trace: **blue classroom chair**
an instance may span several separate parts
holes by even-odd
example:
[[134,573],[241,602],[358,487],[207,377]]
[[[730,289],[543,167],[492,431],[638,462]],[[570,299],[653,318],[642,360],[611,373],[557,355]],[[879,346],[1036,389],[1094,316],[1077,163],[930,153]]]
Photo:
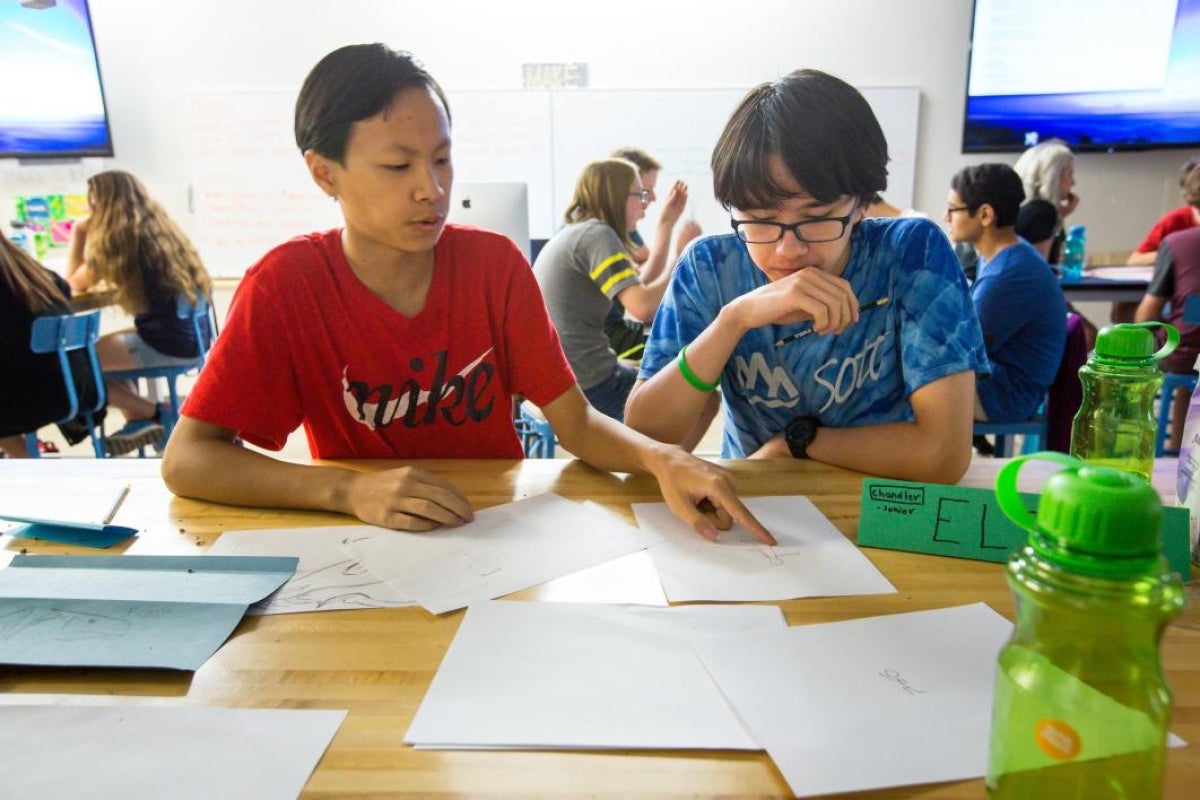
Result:
[[[190,320],[194,335],[200,346],[200,354],[190,362],[178,365],[160,366],[104,372],[104,378],[112,380],[149,381],[164,379],[167,385],[169,398],[161,420],[164,429],[163,444],[169,437],[179,418],[179,401],[177,385],[178,378],[194,371],[198,372],[203,366],[217,331],[215,316],[208,298],[201,296],[194,306],[185,295],[180,295],[177,305],[177,318]],[[204,337],[202,322],[206,317],[209,321],[211,336]]]
[[526,400],[521,400],[515,425],[527,458],[554,458],[557,441],[554,432],[539,408]]
[[[65,423],[79,416],[85,419],[96,457],[103,458],[105,454],[103,436],[94,416],[105,405],[106,399],[103,380],[94,345],[99,336],[100,310],[94,310],[78,314],[38,317],[32,322],[30,350],[39,354],[56,353],[69,403],[68,413],[56,423]],[[67,354],[77,350],[86,350],[96,392],[96,403],[88,408],[81,408],[71,364]],[[41,457],[36,431],[25,434],[26,446],[30,457]]]
[[973,436],[990,435],[995,437],[995,450],[997,457],[1009,457],[1013,455],[1014,437],[1019,434],[1024,437],[1020,454],[1032,453],[1038,451],[1047,437],[1047,419],[1042,405],[1036,416],[1026,421],[1011,423],[974,422]]
[[[1181,373],[1166,373],[1159,397],[1156,443],[1156,457],[1169,456],[1178,456],[1179,448],[1167,448],[1166,444],[1170,436],[1172,412],[1175,401],[1175,391],[1181,389],[1186,390],[1186,398],[1182,401],[1187,404],[1197,385],[1197,375]],[[1200,324],[1200,295],[1190,295],[1185,298],[1183,310],[1182,321],[1191,325]]]

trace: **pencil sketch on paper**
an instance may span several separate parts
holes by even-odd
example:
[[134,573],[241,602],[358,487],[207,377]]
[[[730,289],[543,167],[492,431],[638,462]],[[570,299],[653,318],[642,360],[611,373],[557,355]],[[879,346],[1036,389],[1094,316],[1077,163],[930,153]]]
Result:
[[396,597],[389,587],[368,571],[356,560],[344,557],[337,561],[311,564],[312,559],[302,558],[296,574],[272,595],[251,607],[251,613],[267,614],[306,611],[404,606],[412,604]]
[[405,606],[413,604],[403,598],[355,558],[339,549],[344,544],[371,537],[371,529],[354,526],[353,533],[346,528],[288,529],[225,532],[209,550],[209,554],[248,556],[291,556],[299,559],[295,574],[274,593],[250,607],[248,613],[256,615]]
[[15,637],[28,635],[31,631],[44,641],[80,641],[100,639],[120,639],[130,631],[130,621],[117,617],[52,608],[39,607],[35,608],[19,608],[7,613],[0,613],[0,640],[9,640]]

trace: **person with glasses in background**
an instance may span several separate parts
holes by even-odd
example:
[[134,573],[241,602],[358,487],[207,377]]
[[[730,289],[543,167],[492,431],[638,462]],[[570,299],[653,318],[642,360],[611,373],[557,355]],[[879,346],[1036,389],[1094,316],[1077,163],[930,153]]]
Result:
[[952,176],[945,215],[951,241],[970,244],[979,255],[978,275],[972,286],[972,297],[980,321],[992,376],[977,383],[974,420],[1001,423],[1021,422],[1035,415],[1058,371],[1066,341],[1066,306],[1061,286],[1041,254],[1013,230],[1025,195],[1022,181],[1013,168],[1000,162],[966,167]]
[[865,204],[887,187],[887,144],[874,114],[860,93],[842,80],[816,70],[800,70],[752,89],[733,113],[712,155],[715,196],[732,213],[732,233],[701,238],[682,256],[652,327],[638,380],[626,408],[626,424],[664,442],[682,441],[719,384],[725,401],[724,458],[809,458],[884,477],[954,484],[970,462],[975,374],[988,372],[987,357],[967,285],[945,235],[928,219],[863,219]]
[[[637,264],[643,284],[654,281],[670,264],[674,264],[678,256],[690,242],[702,233],[702,229],[694,219],[679,221],[688,203],[688,186],[683,180],[675,180],[670,188],[658,218],[652,242],[648,244],[635,226],[628,233],[633,261]],[[605,330],[611,345],[621,359],[640,360],[646,338],[645,325],[639,321],[628,319],[619,300],[615,300],[605,320]],[[626,159],[635,165],[643,188],[648,194],[647,207],[657,201],[656,188],[662,164],[643,150],[632,147],[622,147],[614,151],[610,157]]]
[[572,199],[564,215],[565,226],[548,241],[536,259],[533,268],[552,320],[561,337],[564,352],[588,401],[597,409],[616,420],[622,420],[626,399],[637,375],[633,366],[620,360],[605,331],[605,320],[615,302],[620,302],[629,315],[642,324],[652,321],[672,272],[666,268],[652,280],[644,283],[630,253],[633,247],[628,234],[644,216],[650,193],[642,184],[636,165],[624,159],[611,158],[587,164],[577,181]]

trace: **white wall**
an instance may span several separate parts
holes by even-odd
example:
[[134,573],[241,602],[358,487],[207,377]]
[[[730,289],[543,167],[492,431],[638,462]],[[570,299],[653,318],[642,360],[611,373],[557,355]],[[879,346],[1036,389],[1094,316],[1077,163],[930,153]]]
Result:
[[[82,167],[21,166],[0,161],[0,196],[43,190],[80,191],[85,174],[114,166],[134,171],[185,226],[195,226],[187,205],[189,170],[183,97],[191,92],[298,88],[308,69],[327,51],[347,43],[378,41],[413,52],[448,89],[520,88],[522,62],[585,62],[594,88],[744,88],[798,67],[817,67],[861,86],[918,86],[922,92],[915,205],[939,218],[950,176],[963,165],[989,160],[1015,161],[1015,156],[969,157],[959,154],[971,3],[967,0],[857,0],[845,4],[821,0],[758,0],[749,4],[695,0],[614,0],[585,6],[560,0],[440,0],[434,3],[405,0],[90,0],[118,158],[86,162]],[[1072,220],[1088,225],[1091,250],[1131,249],[1172,199],[1176,169],[1190,152],[1082,154],[1076,167],[1082,203]]]

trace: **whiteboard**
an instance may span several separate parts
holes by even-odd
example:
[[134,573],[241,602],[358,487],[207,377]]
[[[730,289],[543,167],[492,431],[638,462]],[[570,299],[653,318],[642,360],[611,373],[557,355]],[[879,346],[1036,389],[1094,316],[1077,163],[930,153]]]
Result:
[[[589,161],[605,156],[619,146],[637,146],[663,164],[655,191],[661,202],[675,179],[685,180],[689,189],[689,206],[683,217],[695,219],[707,233],[728,231],[729,215],[714,198],[710,161],[713,148],[730,115],[745,96],[745,90],[593,90],[552,94],[553,155],[556,209],[566,210],[578,175]],[[919,90],[915,88],[866,88],[860,90],[873,109],[888,142],[890,158],[888,200],[902,207],[911,207],[914,192]],[[652,204],[639,227],[644,235],[653,230],[659,207]]]
[[190,196],[197,229],[196,245],[210,274],[215,277],[240,276],[271,248],[295,236],[340,225],[342,220],[337,204],[314,184],[293,139],[292,120],[295,98],[288,93],[248,93],[189,96],[187,104],[192,181]]
[[[713,197],[709,158],[727,118],[744,95],[745,89],[691,90],[547,90],[447,91],[452,117],[453,155],[456,183],[521,182],[529,185],[530,237],[548,239],[560,225],[577,177],[587,162],[604,157],[620,146],[636,146],[663,162],[658,187],[660,202],[674,179],[686,180],[690,188],[688,216],[696,219],[706,232],[724,231],[729,218]],[[197,93],[187,97],[188,138],[191,156],[191,196],[200,253],[213,276],[239,276],[272,247],[296,235],[337,226],[342,222],[337,205],[314,185],[295,146],[292,130],[295,95],[289,92]],[[902,207],[912,206],[920,97],[918,88],[860,88],[877,115],[888,141],[890,156],[888,200]],[[641,230],[651,231],[661,202],[649,208]]]

